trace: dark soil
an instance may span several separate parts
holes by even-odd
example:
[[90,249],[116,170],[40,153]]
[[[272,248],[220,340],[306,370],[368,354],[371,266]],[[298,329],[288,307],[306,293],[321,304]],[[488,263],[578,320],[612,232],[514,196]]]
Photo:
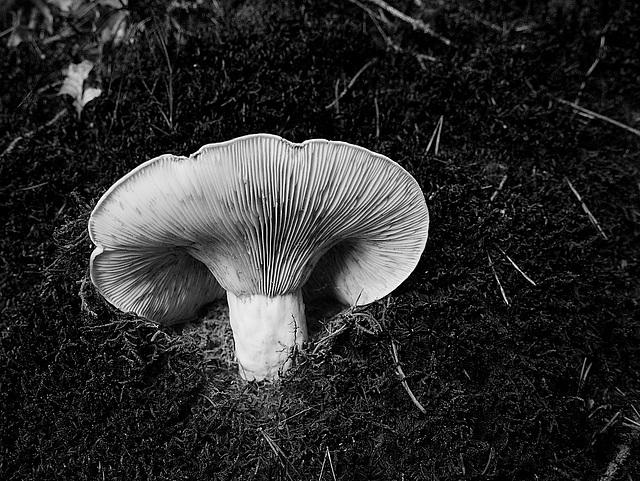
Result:
[[[129,23],[144,22],[122,45],[105,45],[97,54],[86,49],[92,33],[86,26],[55,42],[42,30],[14,48],[0,37],[0,329],[0,479],[219,480],[415,480],[484,479],[507,480],[631,480],[640,477],[640,90],[640,3],[632,1],[509,1],[393,2],[401,10],[428,23],[437,35],[425,35],[366,2],[303,1],[186,3],[168,10],[162,2],[131,2]],[[164,153],[190,154],[204,144],[264,131],[298,142],[314,137],[348,141],[389,156],[413,174],[423,189],[431,214],[430,238],[420,264],[408,280],[388,298],[325,323],[337,335],[318,334],[289,376],[275,384],[245,384],[221,354],[217,358],[178,328],[162,328],[116,311],[97,295],[86,275],[92,246],[85,229],[92,206],[112,183],[143,161]],[[96,64],[88,83],[103,90],[78,117],[69,97],[57,95],[66,65],[90,57]],[[395,344],[407,385],[426,411],[422,413],[402,385],[391,349]],[[10,2],[0,16],[5,31],[20,2]],[[427,147],[440,117],[443,121],[438,151]],[[588,117],[561,99],[606,117]],[[54,10],[54,35],[66,20]],[[365,65],[336,106],[331,103]]]

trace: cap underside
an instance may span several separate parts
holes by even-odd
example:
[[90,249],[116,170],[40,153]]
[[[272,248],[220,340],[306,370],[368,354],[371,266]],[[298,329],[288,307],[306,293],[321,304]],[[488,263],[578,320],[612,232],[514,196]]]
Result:
[[259,134],[205,146],[190,157],[162,156],[144,163],[115,183],[96,205],[89,222],[89,233],[97,247],[91,262],[92,279],[102,294],[117,307],[165,323],[193,316],[198,307],[223,293],[219,285],[238,296],[256,294],[276,296],[299,290],[307,283],[306,293],[330,294],[346,304],[366,304],[391,292],[413,271],[424,249],[427,238],[429,216],[422,192],[416,181],[394,161],[354,145],[315,139],[296,145],[273,135]]

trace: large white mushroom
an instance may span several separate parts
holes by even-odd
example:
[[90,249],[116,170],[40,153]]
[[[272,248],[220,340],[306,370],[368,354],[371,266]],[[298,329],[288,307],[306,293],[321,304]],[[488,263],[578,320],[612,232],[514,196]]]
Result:
[[392,292],[415,269],[427,241],[429,218],[423,193],[414,178],[396,163],[386,157],[351,144],[315,139],[297,145],[274,135],[256,134],[205,146],[189,157],[164,155],[145,162],[116,182],[99,200],[90,217],[88,231],[95,246],[90,263],[91,278],[100,293],[115,307],[165,325],[193,319],[204,305],[226,294],[241,377],[250,380],[275,379],[290,366],[292,353],[307,339],[307,332],[303,296],[329,295],[345,304],[364,306]]

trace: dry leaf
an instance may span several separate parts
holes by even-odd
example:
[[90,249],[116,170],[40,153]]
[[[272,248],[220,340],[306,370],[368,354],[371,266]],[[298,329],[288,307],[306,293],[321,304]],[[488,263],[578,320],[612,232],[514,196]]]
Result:
[[48,4],[56,6],[60,11],[65,12],[69,12],[74,2],[73,0],[47,0]]
[[99,41],[101,45],[111,42],[114,47],[120,45],[126,36],[128,25],[127,20],[129,12],[122,10],[118,10],[108,16],[99,33]]
[[92,62],[85,60],[78,64],[71,64],[62,72],[65,76],[63,83],[58,95],[69,95],[74,99],[73,104],[76,109],[79,118],[82,111],[86,104],[100,95],[102,91],[96,88],[84,88],[84,83],[88,76],[94,65]]
[[98,0],[98,4],[111,7],[115,9],[119,9],[126,8],[128,4],[128,0]]

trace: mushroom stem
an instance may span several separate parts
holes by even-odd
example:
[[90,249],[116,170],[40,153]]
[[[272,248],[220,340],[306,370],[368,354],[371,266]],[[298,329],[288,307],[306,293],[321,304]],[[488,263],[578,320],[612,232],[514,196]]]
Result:
[[230,321],[235,343],[235,349],[241,377],[247,380],[275,380],[291,366],[295,349],[301,347],[303,342],[307,340],[307,331],[303,300],[301,290],[281,296],[271,297],[263,295],[237,296],[231,292],[227,291]]

